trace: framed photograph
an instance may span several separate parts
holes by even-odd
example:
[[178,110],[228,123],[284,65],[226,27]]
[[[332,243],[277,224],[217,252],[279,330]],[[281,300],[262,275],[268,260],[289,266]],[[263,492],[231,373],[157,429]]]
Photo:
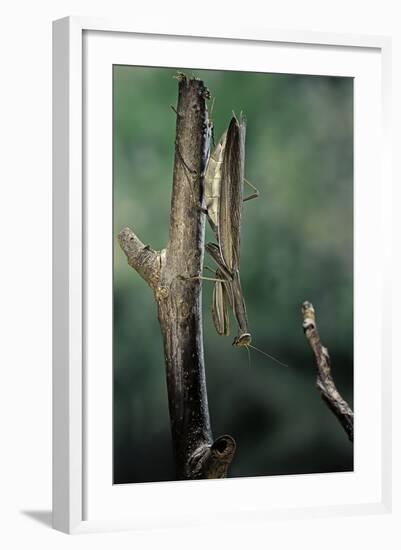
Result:
[[388,213],[391,207],[387,133],[390,39],[384,37],[331,35],[282,31],[216,33],[191,29],[184,35],[175,28],[156,29],[75,17],[54,21],[53,46],[54,191],[53,454],[53,527],[67,533],[196,524],[215,521],[260,521],[275,517],[384,513],[390,509],[390,455],[391,395],[388,332]]

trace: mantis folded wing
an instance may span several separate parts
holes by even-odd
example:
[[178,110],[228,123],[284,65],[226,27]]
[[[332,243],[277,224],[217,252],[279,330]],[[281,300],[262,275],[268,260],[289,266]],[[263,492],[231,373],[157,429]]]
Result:
[[[219,335],[225,336],[229,335],[229,319],[227,303],[232,303],[231,287],[221,280],[216,280],[213,291],[213,295],[212,316],[216,330]],[[223,273],[220,269],[216,269],[216,278],[222,279]]]

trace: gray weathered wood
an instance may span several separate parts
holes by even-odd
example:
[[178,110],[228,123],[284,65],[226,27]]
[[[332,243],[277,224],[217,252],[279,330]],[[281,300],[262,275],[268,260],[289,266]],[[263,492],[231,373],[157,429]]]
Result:
[[351,441],[353,441],[354,433],[354,414],[352,410],[337,390],[331,371],[330,357],[327,349],[321,343],[319,334],[316,323],[315,311],[313,305],[309,302],[305,301],[302,306],[303,322],[303,328],[307,339],[315,356],[317,371],[317,379],[316,384],[324,401],[337,418]]
[[174,169],[171,205],[169,241],[165,250],[155,251],[143,244],[130,229],[126,228],[119,235],[119,242],[128,259],[128,263],[141,275],[153,290],[158,308],[158,316],[163,337],[171,426],[178,479],[225,477],[235,451],[235,443],[231,436],[221,436],[213,443],[209,414],[204,363],[201,300],[201,280],[194,278],[202,274],[204,249],[205,217],[202,210],[204,187],[204,178],[210,143],[210,131],[206,103],[208,92],[202,81],[195,79],[188,80],[184,75],[180,75],[178,96]]

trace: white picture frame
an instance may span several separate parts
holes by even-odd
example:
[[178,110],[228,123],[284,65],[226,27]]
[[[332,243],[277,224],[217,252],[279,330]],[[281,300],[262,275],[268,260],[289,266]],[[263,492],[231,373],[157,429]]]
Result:
[[[389,271],[389,252],[385,237],[390,232],[387,213],[391,210],[388,130],[391,41],[386,37],[342,35],[309,32],[255,31],[225,31],[186,29],[185,35],[173,27],[147,29],[125,22],[113,22],[81,17],[69,17],[54,22],[53,43],[53,335],[53,526],[68,533],[118,529],[136,529],[151,526],[189,525],[216,520],[262,521],[268,518],[355,514],[390,511],[391,505],[390,437],[391,431],[391,360],[383,318],[390,319],[386,278]],[[263,478],[199,482],[143,484],[112,488],[109,453],[111,437],[111,390],[108,366],[99,370],[97,381],[90,374],[91,342],[94,330],[105,342],[110,340],[110,303],[104,302],[104,322],[92,323],[91,305],[102,288],[109,288],[111,271],[95,285],[89,284],[87,272],[101,259],[93,246],[94,224],[107,250],[111,237],[107,223],[104,229],[96,221],[111,215],[110,188],[110,165],[93,166],[94,156],[110,159],[111,117],[101,117],[96,132],[100,139],[87,138],[95,135],[91,126],[94,116],[110,99],[107,86],[101,86],[97,102],[88,102],[86,87],[107,77],[104,68],[114,62],[141,65],[195,66],[205,68],[238,68],[241,50],[245,45],[254,49],[253,61],[240,61],[243,70],[264,70],[259,59],[268,46],[272,54],[268,71],[297,72],[293,53],[302,72],[301,60],[308,58],[314,72],[325,66],[324,73],[359,77],[361,94],[354,108],[370,115],[355,132],[356,181],[366,180],[366,188],[356,187],[357,224],[355,237],[360,256],[355,275],[355,296],[361,307],[355,329],[356,357],[364,363],[366,392],[355,397],[360,447],[355,448],[356,474],[335,478],[330,474],[309,476],[306,497],[303,476],[268,479],[270,494],[283,494],[282,499],[267,503],[257,497]],[[206,50],[225,49],[217,65],[185,61],[184,54],[195,59],[201,47],[203,59]],[[184,504],[189,500],[203,503],[218,500],[228,503],[222,514],[210,504],[210,511],[200,516],[195,504],[191,510]],[[370,426],[370,460],[365,461],[368,436],[362,413],[369,408],[375,414]],[[368,264],[372,253],[381,257],[370,270],[368,280],[362,279],[362,268]],[[100,193],[95,197],[84,182],[98,176]],[[110,362],[110,347],[100,352],[103,363]],[[94,414],[105,430],[98,434],[93,423]],[[292,486],[292,503],[289,507],[284,496]],[[375,227],[369,227],[369,215],[376,211]],[[357,387],[361,380],[357,361],[355,383]],[[365,129],[375,129],[374,135],[363,137]],[[237,55],[234,64],[229,53],[234,47]],[[174,510],[165,508],[173,499],[177,504]],[[363,298],[369,297],[369,307],[362,308]],[[147,48],[138,48],[139,40],[147,42]],[[367,351],[359,344],[369,341]],[[364,313],[372,315],[369,324]],[[164,47],[157,48],[162,38]],[[363,94],[370,87],[369,97]]]

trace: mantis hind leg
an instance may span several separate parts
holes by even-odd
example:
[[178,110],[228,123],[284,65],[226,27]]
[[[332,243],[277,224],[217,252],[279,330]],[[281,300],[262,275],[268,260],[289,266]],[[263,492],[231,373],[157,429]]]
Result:
[[186,169],[191,175],[196,176],[198,175],[198,172],[190,167],[185,160],[182,155],[177,141],[176,139],[175,144],[175,150],[179,158],[183,165]]

